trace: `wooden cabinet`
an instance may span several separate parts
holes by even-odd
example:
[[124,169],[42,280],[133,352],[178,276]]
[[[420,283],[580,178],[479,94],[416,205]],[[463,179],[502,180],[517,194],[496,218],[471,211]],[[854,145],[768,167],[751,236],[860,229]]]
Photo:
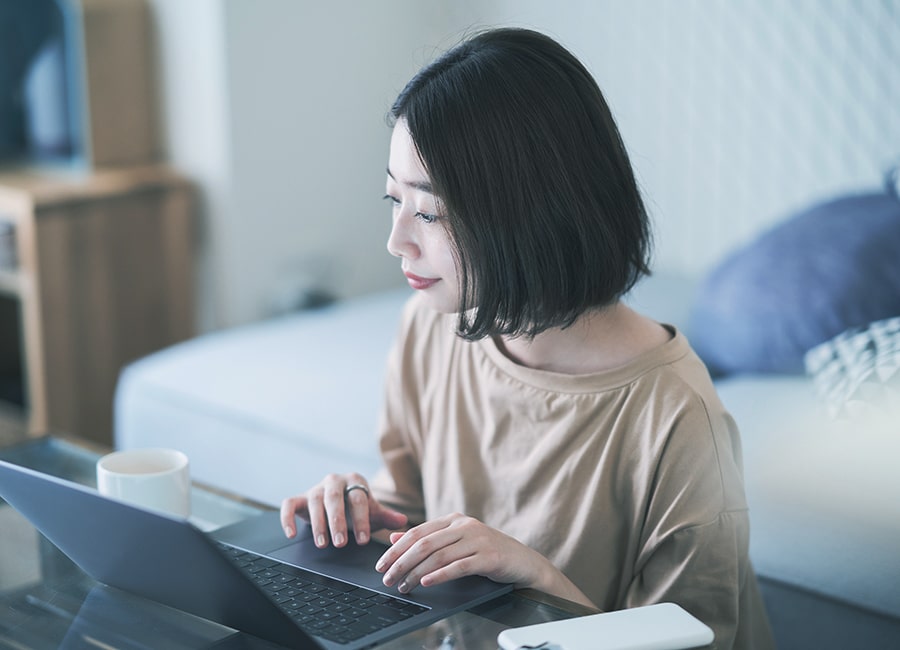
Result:
[[194,332],[193,265],[194,230],[191,187],[182,176],[165,167],[156,165],[75,173],[42,171],[0,172],[0,222],[11,223],[15,241],[15,264],[0,271],[0,338],[0,417],[9,425],[10,413],[17,414],[28,433],[64,432],[107,445],[112,441],[112,402],[119,371],[130,361],[191,336]]

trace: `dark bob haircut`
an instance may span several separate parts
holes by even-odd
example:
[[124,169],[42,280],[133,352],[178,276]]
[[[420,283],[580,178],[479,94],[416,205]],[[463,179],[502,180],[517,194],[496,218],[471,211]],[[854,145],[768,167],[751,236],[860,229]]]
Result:
[[573,55],[551,38],[531,30],[506,28],[485,31],[462,42],[422,69],[403,89],[390,111],[391,124],[404,120],[445,212],[460,275],[458,334],[470,340],[496,335],[533,336],[552,327],[566,327],[587,311],[612,305],[649,271],[650,225],[626,151],[605,99],[593,77]]

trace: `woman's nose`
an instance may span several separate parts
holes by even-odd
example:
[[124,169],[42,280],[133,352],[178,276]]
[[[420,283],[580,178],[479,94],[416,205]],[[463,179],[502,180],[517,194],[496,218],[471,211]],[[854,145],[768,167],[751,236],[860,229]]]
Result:
[[420,250],[415,241],[409,226],[409,219],[401,212],[395,216],[387,243],[387,249],[391,255],[399,258],[414,259],[419,256]]

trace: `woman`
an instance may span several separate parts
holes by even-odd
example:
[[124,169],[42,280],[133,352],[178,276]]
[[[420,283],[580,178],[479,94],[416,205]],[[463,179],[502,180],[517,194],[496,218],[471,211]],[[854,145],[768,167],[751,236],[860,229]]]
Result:
[[387,249],[397,257],[415,295],[408,304],[390,360],[380,437],[384,469],[370,483],[361,475],[331,475],[304,494],[282,502],[282,522],[289,537],[296,533],[295,514],[308,521],[319,546],[347,544],[351,529],[357,543],[368,543],[374,530],[388,529],[391,545],[375,567],[400,593],[474,573],[610,610],[667,601],[676,602],[715,629],[718,647],[767,648],[772,644],[748,554],[749,523],[742,485],[738,429],[719,401],[705,369],[681,333],[638,314],[619,300],[649,270],[650,226],[623,143],[597,83],[576,59],[552,39],[528,30],[502,29],[482,33],[460,44],[420,71],[400,94],[392,109],[393,127],[386,186],[394,217]]

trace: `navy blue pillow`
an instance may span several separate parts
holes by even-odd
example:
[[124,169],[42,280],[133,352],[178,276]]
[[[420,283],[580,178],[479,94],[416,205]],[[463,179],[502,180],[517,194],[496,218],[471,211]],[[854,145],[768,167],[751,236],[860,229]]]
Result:
[[742,372],[779,373],[803,373],[805,351],[853,327],[863,326],[871,322],[900,315],[900,200],[890,192],[843,197],[812,207],[788,219],[729,256],[711,271],[702,283],[693,306],[688,331],[693,346],[714,375]]

